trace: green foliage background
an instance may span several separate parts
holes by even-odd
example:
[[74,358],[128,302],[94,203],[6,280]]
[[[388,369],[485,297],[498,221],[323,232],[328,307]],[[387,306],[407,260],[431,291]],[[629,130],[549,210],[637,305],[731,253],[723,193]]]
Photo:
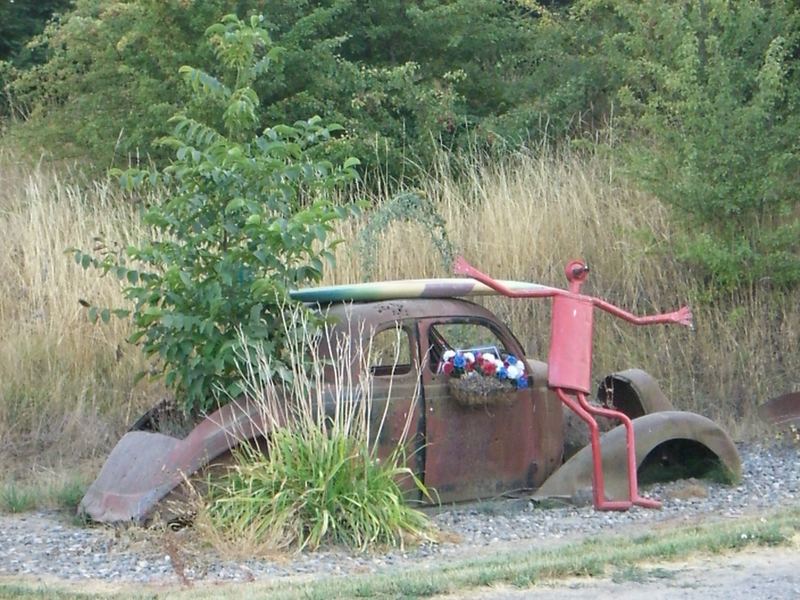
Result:
[[[252,84],[263,105],[258,126],[294,122],[317,114],[344,126],[326,145],[308,150],[317,158],[338,161],[358,155],[364,172],[378,171],[396,182],[412,182],[430,169],[436,154],[466,150],[493,158],[519,145],[538,142],[567,143],[588,137],[614,140],[612,150],[623,156],[629,181],[658,195],[685,225],[685,239],[675,240],[675,250],[715,291],[730,292],[765,282],[788,289],[800,282],[798,235],[798,95],[800,88],[797,3],[783,0],[682,0],[665,4],[654,0],[585,0],[550,2],[527,0],[202,0],[76,0],[72,9],[34,41],[32,48],[43,61],[4,67],[14,114],[25,116],[6,131],[9,140],[56,156],[85,159],[102,169],[145,157],[162,165],[171,155],[151,141],[167,133],[164,123],[181,106],[191,118],[210,120],[215,107],[193,101],[177,70],[187,63],[216,75],[213,52],[202,32],[224,14],[259,15],[279,52],[268,76]],[[33,33],[37,29],[20,20],[19,30]],[[51,2],[48,8],[64,8],[64,3]]]
[[[288,303],[287,290],[321,278],[324,261],[331,259],[333,221],[349,214],[350,208],[333,200],[335,190],[355,178],[358,160],[352,157],[340,165],[312,157],[312,150],[327,143],[338,125],[324,125],[319,117],[257,131],[259,100],[251,85],[265,75],[277,53],[258,16],[245,23],[231,14],[205,32],[223,73],[220,78],[186,65],[179,70],[192,91],[194,103],[205,105],[211,117],[207,122],[178,113],[170,120],[174,130],[157,143],[175,153],[165,169],[132,169],[118,172],[123,188],[135,190],[154,185],[161,192],[142,217],[151,230],[148,238],[123,250],[100,239],[95,253],[73,250],[75,260],[86,268],[93,267],[120,278],[127,298],[133,302],[132,318],[134,329],[129,341],[140,344],[146,355],[157,357],[168,387],[175,389],[187,413],[198,414],[242,393],[239,357],[242,343],[258,348],[276,361],[285,360],[281,326]],[[108,321],[112,313],[127,318],[128,310],[91,307],[88,316]]]

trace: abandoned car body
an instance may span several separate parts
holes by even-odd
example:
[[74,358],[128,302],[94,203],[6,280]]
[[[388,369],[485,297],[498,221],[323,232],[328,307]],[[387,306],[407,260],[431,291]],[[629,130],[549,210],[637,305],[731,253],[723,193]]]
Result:
[[[525,357],[524,349],[509,329],[492,312],[462,297],[491,294],[483,285],[460,278],[321,288],[296,293],[294,298],[324,307],[334,330],[359,342],[352,347],[384,347],[387,339],[400,343],[399,362],[378,351],[368,366],[372,380],[372,419],[379,419],[386,408],[386,420],[378,440],[379,454],[387,455],[397,446],[407,425],[408,467],[445,503],[527,493],[575,499],[593,485],[591,459],[585,451],[576,452],[563,467],[565,444],[563,407],[557,396],[548,388],[546,363]],[[145,418],[118,442],[78,509],[93,520],[104,522],[144,522],[183,480],[229,455],[232,447],[244,440],[255,439],[264,428],[257,403],[245,400],[228,404],[203,420],[182,439],[151,430]],[[646,464],[648,457],[679,448],[697,450],[723,466],[736,481],[741,471],[737,450],[726,433],[710,420],[691,413],[675,411],[646,372],[631,370],[606,376],[598,391],[601,402],[611,401],[635,421],[637,465]],[[467,407],[454,398],[440,364],[446,351],[495,348],[499,356],[515,355],[526,364],[527,385],[509,390],[511,401]],[[612,429],[602,441],[608,495],[626,489],[627,477],[619,466],[625,463],[624,435]],[[407,485],[408,498],[422,501],[413,485]],[[375,292],[378,286],[387,291],[382,295]]]

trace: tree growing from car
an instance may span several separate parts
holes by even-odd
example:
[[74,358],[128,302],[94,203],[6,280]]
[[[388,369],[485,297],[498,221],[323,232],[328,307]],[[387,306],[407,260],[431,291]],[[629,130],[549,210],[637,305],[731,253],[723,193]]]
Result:
[[282,349],[281,313],[288,305],[287,288],[321,279],[324,262],[332,259],[332,224],[354,208],[334,202],[334,191],[355,178],[358,159],[350,158],[338,165],[311,157],[311,150],[327,143],[338,125],[324,125],[320,117],[257,131],[259,100],[252,86],[280,56],[280,48],[273,46],[259,16],[244,22],[230,15],[206,32],[218,60],[218,76],[186,65],[180,72],[192,91],[192,104],[203,107],[207,119],[193,118],[182,112],[172,117],[172,134],[158,141],[175,152],[170,165],[163,169],[135,169],[117,173],[124,189],[137,190],[150,186],[161,190],[142,216],[152,235],[121,251],[99,239],[95,253],[74,250],[75,259],[85,267],[94,267],[119,277],[133,310],[89,308],[90,318],[106,321],[113,315],[132,318],[133,332],[128,341],[139,344],[147,355],[157,359],[157,370],[188,412],[201,412],[242,391],[235,358],[241,343],[236,329],[240,327],[247,344],[255,345],[280,362]]

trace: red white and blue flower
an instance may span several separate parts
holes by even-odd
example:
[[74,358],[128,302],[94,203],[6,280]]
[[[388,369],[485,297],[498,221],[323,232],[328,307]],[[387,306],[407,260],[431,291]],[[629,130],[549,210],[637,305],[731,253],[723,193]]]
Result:
[[448,350],[443,355],[440,371],[449,376],[459,378],[466,375],[474,374],[479,376],[488,377],[509,381],[518,389],[524,389],[528,387],[528,378],[524,363],[512,354],[501,357],[491,352],[485,352],[476,356],[473,352]]

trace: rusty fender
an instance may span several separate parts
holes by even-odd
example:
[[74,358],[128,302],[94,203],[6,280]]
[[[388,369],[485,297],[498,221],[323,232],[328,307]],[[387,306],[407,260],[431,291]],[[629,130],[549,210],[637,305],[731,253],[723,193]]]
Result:
[[[703,445],[716,456],[735,482],[741,478],[741,461],[735,446],[726,432],[710,419],[693,413],[678,411],[663,411],[642,416],[633,420],[635,434],[637,467],[641,464],[650,453],[661,445],[672,440],[686,440]],[[533,497],[537,499],[556,498],[573,501],[581,498],[592,490],[592,458],[590,446],[586,446],[560,467],[536,492]],[[609,499],[626,498],[628,493],[627,471],[621,467],[626,462],[626,439],[624,427],[619,426],[601,436],[601,444],[606,491]]]
[[241,442],[264,434],[266,420],[259,404],[242,401],[228,404],[204,419],[183,440],[158,433],[132,430],[120,440],[105,462],[97,478],[88,489],[78,508],[78,512],[98,522],[109,523],[144,523],[160,501],[187,478],[200,470]]
[[759,416],[766,422],[778,426],[789,426],[794,425],[800,427],[800,392],[790,393],[774,398],[759,406],[758,411]]

